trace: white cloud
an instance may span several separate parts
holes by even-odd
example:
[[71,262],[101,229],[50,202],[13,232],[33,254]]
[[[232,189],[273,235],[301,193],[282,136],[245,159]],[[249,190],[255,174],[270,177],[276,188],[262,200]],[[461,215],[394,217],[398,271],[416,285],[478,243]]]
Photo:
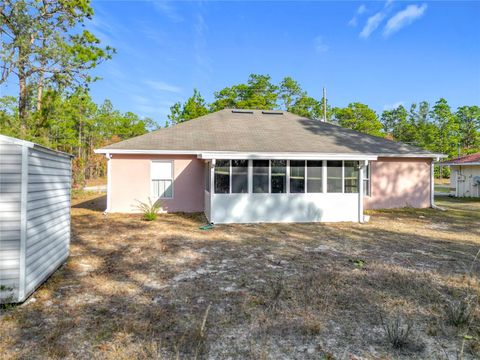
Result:
[[180,22],[184,20],[182,16],[178,14],[178,13],[174,7],[170,4],[170,1],[166,0],[154,0],[153,3],[155,9],[164,15],[168,17],[171,21],[176,22]]
[[169,84],[163,81],[147,80],[143,82],[152,89],[156,91],[170,92],[173,93],[179,93],[183,90],[179,87],[171,84]]
[[386,15],[382,12],[379,12],[374,15],[368,18],[367,22],[362,30],[359,35],[362,38],[367,39],[371,34],[373,32],[378,28],[381,22],[382,22]]
[[325,43],[324,38],[321,36],[317,36],[314,40],[314,47],[316,52],[320,54],[320,53],[324,53],[328,51],[329,50],[329,46]]
[[383,106],[383,110],[392,110],[397,108],[402,105],[403,107],[405,103],[404,101],[398,101],[398,102],[391,104],[387,104]]
[[208,26],[205,18],[202,13],[201,7],[195,17],[195,21],[193,25],[194,33],[194,39],[193,43],[194,53],[194,58],[196,63],[196,67],[195,71],[203,80],[208,80],[210,75],[213,71],[209,54],[208,49]]
[[357,17],[362,14],[366,12],[367,9],[365,5],[363,4],[361,4],[358,8],[355,14],[352,18],[348,23],[348,27],[349,26],[355,27],[357,25],[358,21]]
[[392,17],[388,21],[384,29],[384,36],[388,36],[398,31],[402,28],[410,24],[414,21],[422,17],[427,9],[427,4],[423,3],[421,6],[417,5],[408,5],[405,9],[398,12]]

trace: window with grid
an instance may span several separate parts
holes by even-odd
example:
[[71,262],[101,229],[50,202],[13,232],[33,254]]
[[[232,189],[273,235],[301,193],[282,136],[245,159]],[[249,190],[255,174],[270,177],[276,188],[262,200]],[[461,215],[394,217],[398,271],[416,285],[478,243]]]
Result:
[[173,198],[173,161],[153,161],[151,165],[151,179],[153,192],[153,196],[155,199],[162,198]]

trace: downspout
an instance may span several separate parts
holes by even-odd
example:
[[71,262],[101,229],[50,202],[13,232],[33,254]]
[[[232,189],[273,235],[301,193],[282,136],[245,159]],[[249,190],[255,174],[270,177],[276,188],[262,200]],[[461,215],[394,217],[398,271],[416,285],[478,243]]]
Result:
[[105,156],[107,159],[107,205],[104,213],[107,213],[111,211],[111,159],[112,157],[110,153],[106,153]]

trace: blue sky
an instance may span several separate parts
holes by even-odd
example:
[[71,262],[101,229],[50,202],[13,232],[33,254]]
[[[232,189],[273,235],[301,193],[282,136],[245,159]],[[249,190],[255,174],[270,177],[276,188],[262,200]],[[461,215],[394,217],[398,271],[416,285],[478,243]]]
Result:
[[350,102],[359,101],[367,104],[379,112],[400,103],[407,104],[424,100],[432,102],[444,96],[452,106],[480,104],[480,2],[405,2],[401,1],[349,2],[320,1],[300,2],[246,2],[124,1],[92,1],[96,17],[87,25],[104,43],[116,47],[117,53],[113,59],[99,66],[95,73],[104,79],[91,86],[94,99],[99,102],[108,97],[121,111],[130,110],[144,116],[150,116],[163,125],[172,104],[190,96],[194,87],[198,88],[207,101],[212,101],[214,91],[246,80],[250,73],[270,74],[276,83],[287,75],[296,79],[311,96],[321,98],[322,87],[326,86],[330,103],[335,106],[345,106]]

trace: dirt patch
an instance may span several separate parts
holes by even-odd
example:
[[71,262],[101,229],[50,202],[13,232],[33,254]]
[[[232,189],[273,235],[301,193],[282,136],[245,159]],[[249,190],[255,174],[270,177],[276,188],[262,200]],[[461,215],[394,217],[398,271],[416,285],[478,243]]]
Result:
[[89,194],[75,199],[72,209],[72,241],[70,258],[25,304],[0,310],[0,346],[3,358],[83,358],[120,359],[143,358],[275,359],[362,358],[456,358],[461,353],[464,359],[479,357],[480,317],[478,304],[480,265],[472,261],[480,247],[480,202],[445,199],[440,204],[448,211],[407,209],[371,212],[371,222],[367,224],[280,224],[222,225],[205,232],[198,228],[206,222],[201,214],[164,214],[152,223],[142,221],[139,215],[103,214],[104,198]]

